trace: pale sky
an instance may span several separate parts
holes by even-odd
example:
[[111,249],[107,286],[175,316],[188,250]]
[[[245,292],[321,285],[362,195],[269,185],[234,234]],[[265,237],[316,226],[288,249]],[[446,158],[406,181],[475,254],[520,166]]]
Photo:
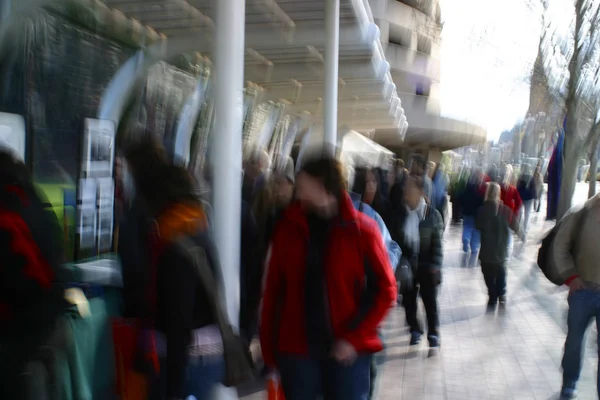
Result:
[[511,129],[515,123],[524,119],[529,103],[529,86],[525,78],[530,71],[537,55],[541,24],[541,9],[529,10],[526,0],[440,0],[444,25],[442,33],[441,66],[441,79],[440,90],[442,115],[462,119],[482,126],[487,129],[489,140],[496,140],[502,131]]

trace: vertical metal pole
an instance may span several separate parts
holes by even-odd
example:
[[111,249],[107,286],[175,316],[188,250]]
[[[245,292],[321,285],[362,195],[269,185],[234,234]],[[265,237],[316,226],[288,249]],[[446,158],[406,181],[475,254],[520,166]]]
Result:
[[0,20],[2,23],[3,26],[6,20],[7,21],[10,16],[11,12],[11,0],[0,0],[2,2],[2,6],[0,8]]
[[[243,91],[244,81],[244,54],[245,0],[220,0],[216,3],[216,19],[215,23],[216,35],[214,54],[215,72],[215,118],[211,158],[214,172],[213,179],[214,232],[221,262],[228,316],[232,325],[238,327],[240,303],[240,265],[241,207],[242,166]],[[237,399],[236,389],[227,389],[222,386],[214,396],[215,399]]]
[[334,155],[337,142],[338,97],[338,73],[339,51],[339,28],[340,0],[326,0],[325,21],[325,31],[326,36],[325,47],[325,80],[324,84],[325,88],[324,103],[324,146],[330,146],[329,150]]

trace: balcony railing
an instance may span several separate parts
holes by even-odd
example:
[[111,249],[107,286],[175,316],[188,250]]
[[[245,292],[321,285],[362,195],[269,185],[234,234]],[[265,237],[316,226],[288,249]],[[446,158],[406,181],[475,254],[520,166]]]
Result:
[[406,47],[389,43],[383,44],[386,58],[390,65],[391,69],[403,70],[413,74],[423,76],[437,82],[440,78],[440,60],[427,54],[416,51]]

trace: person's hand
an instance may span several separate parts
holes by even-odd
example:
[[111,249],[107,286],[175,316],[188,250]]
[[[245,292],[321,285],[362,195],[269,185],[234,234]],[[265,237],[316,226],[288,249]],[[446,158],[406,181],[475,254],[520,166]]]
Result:
[[577,277],[570,282],[569,287],[569,294],[571,294],[575,292],[580,290],[585,289],[585,285],[583,281],[580,277]]
[[437,285],[441,283],[441,271],[438,269],[433,269],[429,271],[432,277],[433,282]]
[[345,340],[339,340],[335,342],[332,351],[332,357],[339,363],[346,366],[349,366],[353,364],[357,357],[357,353],[355,347]]

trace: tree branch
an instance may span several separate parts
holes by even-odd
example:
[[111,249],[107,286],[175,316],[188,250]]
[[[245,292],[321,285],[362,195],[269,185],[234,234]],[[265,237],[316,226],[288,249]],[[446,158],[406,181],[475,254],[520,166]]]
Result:
[[599,21],[600,15],[600,6],[596,6],[596,11],[595,9],[594,15],[590,21],[590,29],[588,35],[590,39],[590,43],[589,44],[587,53],[585,54],[584,61],[582,66],[588,64],[591,60],[591,58],[595,52],[597,46],[599,41],[598,32],[597,26]]

